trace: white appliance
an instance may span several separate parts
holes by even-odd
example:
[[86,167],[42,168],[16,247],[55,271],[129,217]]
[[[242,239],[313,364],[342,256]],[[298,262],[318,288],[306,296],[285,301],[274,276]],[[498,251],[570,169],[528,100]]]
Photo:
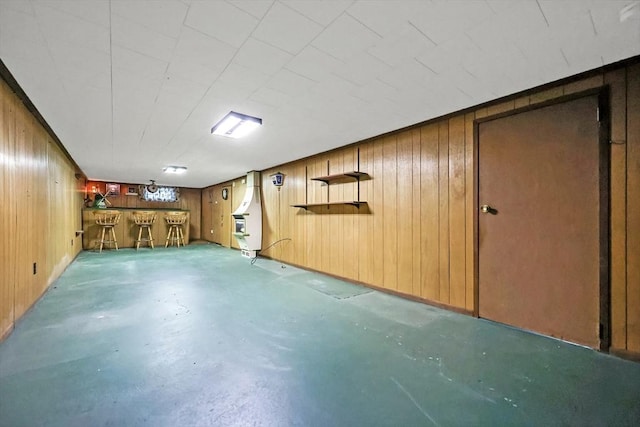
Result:
[[255,258],[261,248],[262,238],[262,217],[260,187],[260,172],[252,171],[247,174],[246,184],[247,184],[245,195],[241,204],[233,213],[233,233],[241,249],[241,255],[250,258]]

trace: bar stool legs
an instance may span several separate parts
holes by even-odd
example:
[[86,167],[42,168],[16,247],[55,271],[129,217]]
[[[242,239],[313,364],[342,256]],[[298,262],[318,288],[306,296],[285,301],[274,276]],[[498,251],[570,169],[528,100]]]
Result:
[[168,226],[168,232],[167,237],[165,243],[165,247],[167,247],[171,244],[176,243],[177,247],[180,247],[180,245],[185,246],[184,235],[182,227],[185,223],[188,215],[184,212],[170,212],[165,215],[165,220]]
[[184,235],[181,224],[170,224],[169,229],[165,243],[165,248],[169,246],[169,244],[173,245],[175,243],[179,248],[180,245],[185,246]]
[[[153,237],[151,233],[151,225],[150,225],[142,224],[144,225],[139,225],[139,230],[138,237],[136,241],[136,250],[138,250],[140,246],[140,243],[144,241],[148,242],[151,248],[154,249],[154,242]],[[147,236],[146,238],[143,238],[143,230],[146,230]]]
[[96,219],[96,224],[102,228],[99,235],[99,245],[100,243],[99,252],[101,253],[105,245],[113,244],[116,250],[118,250],[117,240],[114,228],[118,224],[121,214],[119,211],[114,211],[111,210],[107,211],[97,211],[93,213]]
[[[151,231],[151,225],[155,222],[156,218],[156,213],[153,211],[133,211],[133,219],[135,223],[139,228],[138,236],[136,240],[136,250],[138,250],[141,242],[147,242],[153,250],[154,248],[154,242],[153,237]],[[147,237],[145,238],[143,237],[144,233],[143,230],[146,229]]]
[[119,249],[114,228],[114,226],[110,225],[102,225],[101,228],[102,228],[99,243],[100,243],[99,252],[102,252],[104,246],[112,245],[115,247],[115,251]]

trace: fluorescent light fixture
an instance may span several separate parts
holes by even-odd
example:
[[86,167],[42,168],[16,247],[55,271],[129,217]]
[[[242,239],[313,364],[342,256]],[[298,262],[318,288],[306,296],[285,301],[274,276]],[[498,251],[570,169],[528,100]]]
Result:
[[163,168],[164,173],[177,174],[182,174],[186,172],[187,171],[187,167],[181,166],[168,166]]
[[211,133],[215,135],[220,135],[235,138],[243,137],[257,128],[262,124],[262,119],[231,111],[220,121],[211,128]]

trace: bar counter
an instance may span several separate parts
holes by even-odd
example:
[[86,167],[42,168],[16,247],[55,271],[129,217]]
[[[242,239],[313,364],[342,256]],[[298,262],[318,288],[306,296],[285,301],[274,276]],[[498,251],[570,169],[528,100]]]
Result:
[[[139,229],[133,219],[133,212],[138,211],[153,211],[157,213],[157,218],[151,228],[155,247],[159,246],[164,247],[169,228],[164,218],[165,214],[171,212],[187,212],[187,220],[183,226],[184,240],[187,245],[189,241],[189,234],[190,212],[186,210],[171,209],[135,208],[111,208],[107,209],[93,208],[84,208],[82,213],[83,231],[83,249],[88,250],[94,250],[97,242],[99,247],[99,234],[101,229],[96,223],[94,213],[95,211],[114,210],[121,212],[121,217],[119,223],[114,228],[119,249],[120,248],[130,248],[135,247],[135,241],[137,238]],[[147,247],[147,242],[143,242],[139,248]],[[146,237],[146,231],[143,237]]]

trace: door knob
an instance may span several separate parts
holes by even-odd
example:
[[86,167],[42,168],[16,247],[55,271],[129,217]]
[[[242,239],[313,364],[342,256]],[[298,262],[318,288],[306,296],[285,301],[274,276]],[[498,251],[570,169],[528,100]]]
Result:
[[480,211],[483,213],[489,213],[494,215],[497,214],[498,211],[494,208],[489,205],[484,204],[486,205],[480,205]]

